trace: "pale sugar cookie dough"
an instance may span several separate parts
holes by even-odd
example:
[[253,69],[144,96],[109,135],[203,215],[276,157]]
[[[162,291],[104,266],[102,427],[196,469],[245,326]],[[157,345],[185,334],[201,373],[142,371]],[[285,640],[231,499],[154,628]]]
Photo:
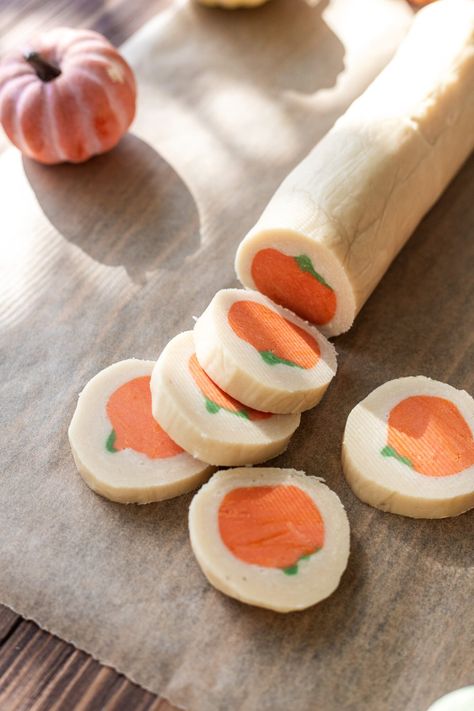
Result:
[[310,153],[281,184],[260,218],[241,243],[236,256],[236,273],[244,286],[261,292],[305,319],[319,326],[326,335],[336,335],[349,329],[355,317],[417,225],[438,198],[474,148],[474,2],[470,0],[439,0],[418,12],[408,35],[389,64]]
[[217,472],[194,497],[189,510],[189,526],[192,549],[203,572],[213,586],[227,595],[249,604],[282,612],[301,610],[313,605],[331,595],[337,587],[348,562],[350,543],[349,523],[344,508],[337,495],[318,479],[292,469],[264,468],[240,468]]
[[314,406],[320,401],[336,371],[337,366],[335,349],[314,327],[257,292],[239,289],[226,289],[217,293],[203,314],[196,322],[193,332],[197,359],[208,375],[226,392],[248,406],[260,410],[276,413],[300,412]]
[[92,378],[81,393],[69,429],[69,440],[76,465],[82,477],[92,490],[113,501],[124,503],[147,503],[174,497],[198,487],[208,478],[213,468],[189,455],[167,435],[152,417],[151,408],[150,378],[155,361],[129,359],[111,365]]
[[351,411],[347,421],[343,440],[342,459],[345,476],[355,494],[363,501],[382,510],[416,518],[439,518],[458,515],[474,507],[474,400],[468,393],[443,383],[421,376],[415,376],[390,381],[377,388]]
[[239,465],[259,463],[275,456],[285,450],[291,436],[300,423],[300,414],[274,415],[249,408],[225,393],[210,379],[198,363],[195,353],[192,331],[178,335],[165,347],[154,368],[151,381],[153,415],[166,432],[181,446],[198,458],[215,465]]

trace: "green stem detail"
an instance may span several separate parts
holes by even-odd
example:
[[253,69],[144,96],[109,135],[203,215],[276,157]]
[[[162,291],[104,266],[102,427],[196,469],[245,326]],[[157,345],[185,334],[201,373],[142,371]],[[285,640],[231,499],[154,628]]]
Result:
[[320,549],[316,549],[316,550],[308,554],[302,555],[296,563],[292,565],[282,569],[283,573],[290,576],[294,575],[298,573],[298,566],[301,561],[309,560],[311,556]]
[[411,460],[399,454],[395,449],[388,445],[381,450],[382,456],[387,457],[392,457],[396,459],[402,463],[412,468],[415,468]]
[[211,400],[205,397],[205,402],[206,410],[211,414],[216,414],[222,409],[230,413],[248,420],[249,416],[245,410],[239,411],[235,411],[225,408],[223,408]]
[[210,414],[214,414],[218,413],[221,408],[215,403],[207,398],[205,398],[205,401],[206,409]]
[[308,256],[303,254],[295,257],[294,258],[298,265],[301,270],[310,274],[322,284],[333,292],[332,288],[325,280],[314,268],[311,260]]
[[116,433],[114,429],[112,429],[106,441],[106,448],[110,453],[114,453],[118,451],[115,447],[116,435]]
[[292,367],[303,368],[292,361],[281,358],[273,353],[272,351],[259,351],[262,358],[267,364],[273,366],[273,365],[282,364]]

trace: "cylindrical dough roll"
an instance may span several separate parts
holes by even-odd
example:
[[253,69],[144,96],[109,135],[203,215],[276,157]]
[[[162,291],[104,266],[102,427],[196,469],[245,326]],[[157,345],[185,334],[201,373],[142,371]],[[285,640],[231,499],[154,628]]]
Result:
[[159,357],[152,374],[151,385],[153,415],[170,437],[194,456],[215,465],[239,465],[259,463],[276,456],[286,449],[290,438],[300,423],[300,414],[276,415],[257,411],[247,407],[222,391],[207,375],[198,363],[195,353],[193,334],[189,331],[178,335],[167,345]]
[[352,410],[347,420],[343,442],[342,457],[344,473],[353,491],[361,500],[385,511],[417,518],[439,518],[461,514],[474,506],[474,401],[468,393],[422,376],[397,379],[386,383],[376,389]]
[[222,592],[245,603],[282,612],[304,609],[328,597],[337,587],[348,562],[350,542],[349,523],[344,509],[337,495],[318,479],[292,469],[264,468],[240,468],[217,472],[192,500],[189,513],[189,527],[192,548],[200,567],[212,585]]
[[206,310],[196,323],[193,332],[197,359],[204,370],[223,390],[250,407],[268,412],[281,413],[301,412],[314,406],[320,401],[336,371],[337,366],[335,349],[316,329],[287,310],[280,307],[258,292],[239,289],[228,289],[217,292]]
[[470,0],[440,0],[418,12],[408,35],[392,60],[366,91],[352,105],[308,156],[283,182],[256,224],[241,243],[236,256],[236,274],[245,286],[260,291],[305,319],[319,325],[325,334],[334,335],[346,331],[396,255],[424,215],[435,202],[474,147],[474,2]]
[[131,359],[113,364],[100,372],[90,380],[80,395],[68,432],[74,460],[81,475],[90,488],[108,499],[122,503],[147,503],[174,497],[196,488],[206,480],[212,471],[212,467],[192,457],[170,439],[152,417],[151,408],[150,378],[154,365],[153,361]]

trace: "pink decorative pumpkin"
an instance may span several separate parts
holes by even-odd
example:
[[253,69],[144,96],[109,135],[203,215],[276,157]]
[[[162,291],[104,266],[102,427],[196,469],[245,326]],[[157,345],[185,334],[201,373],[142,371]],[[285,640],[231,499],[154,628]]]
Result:
[[107,151],[116,145],[133,120],[135,112],[136,90],[134,77],[131,69],[115,48],[101,35],[93,31],[58,28],[38,37],[23,52],[15,51],[6,56],[0,66],[0,120],[8,137],[23,153],[42,163],[81,162],[93,156]]

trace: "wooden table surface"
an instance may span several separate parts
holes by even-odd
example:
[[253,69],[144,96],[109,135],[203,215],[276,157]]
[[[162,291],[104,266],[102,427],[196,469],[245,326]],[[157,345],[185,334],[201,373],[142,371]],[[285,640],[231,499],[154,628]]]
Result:
[[[62,709],[139,711],[143,709],[170,711],[175,708],[165,700],[143,690],[112,670],[101,665],[89,656],[63,641],[39,629],[34,623],[26,621],[5,607],[0,606],[0,711],[22,711],[28,709],[51,711]],[[151,17],[166,6],[172,0],[0,0],[0,46],[2,50],[18,43],[23,38],[36,30],[61,25],[90,27],[104,33],[114,44],[119,45]],[[457,333],[460,355],[469,351],[471,335],[467,330],[464,335]],[[437,369],[436,376],[448,380],[453,367],[453,362]],[[359,339],[355,336],[351,345],[354,350],[365,348],[362,334]],[[472,180],[472,161],[462,180]],[[0,136],[0,150],[7,146],[4,138]],[[455,302],[461,310],[460,295]],[[374,312],[368,319],[381,317]],[[406,314],[408,300],[402,307]],[[426,253],[421,259],[429,259]]]
[[[77,650],[71,645],[39,629],[37,625],[23,619],[7,608],[0,605],[0,710],[5,711],[54,711],[74,709],[78,711],[173,711],[174,706],[133,684],[120,674],[99,664],[88,655]],[[103,33],[116,45],[120,44],[158,11],[167,5],[169,0],[110,0],[106,2],[94,0],[0,0],[0,36],[3,49],[12,47],[35,30],[59,26],[87,27]],[[0,147],[5,149],[6,143],[2,135]]]

